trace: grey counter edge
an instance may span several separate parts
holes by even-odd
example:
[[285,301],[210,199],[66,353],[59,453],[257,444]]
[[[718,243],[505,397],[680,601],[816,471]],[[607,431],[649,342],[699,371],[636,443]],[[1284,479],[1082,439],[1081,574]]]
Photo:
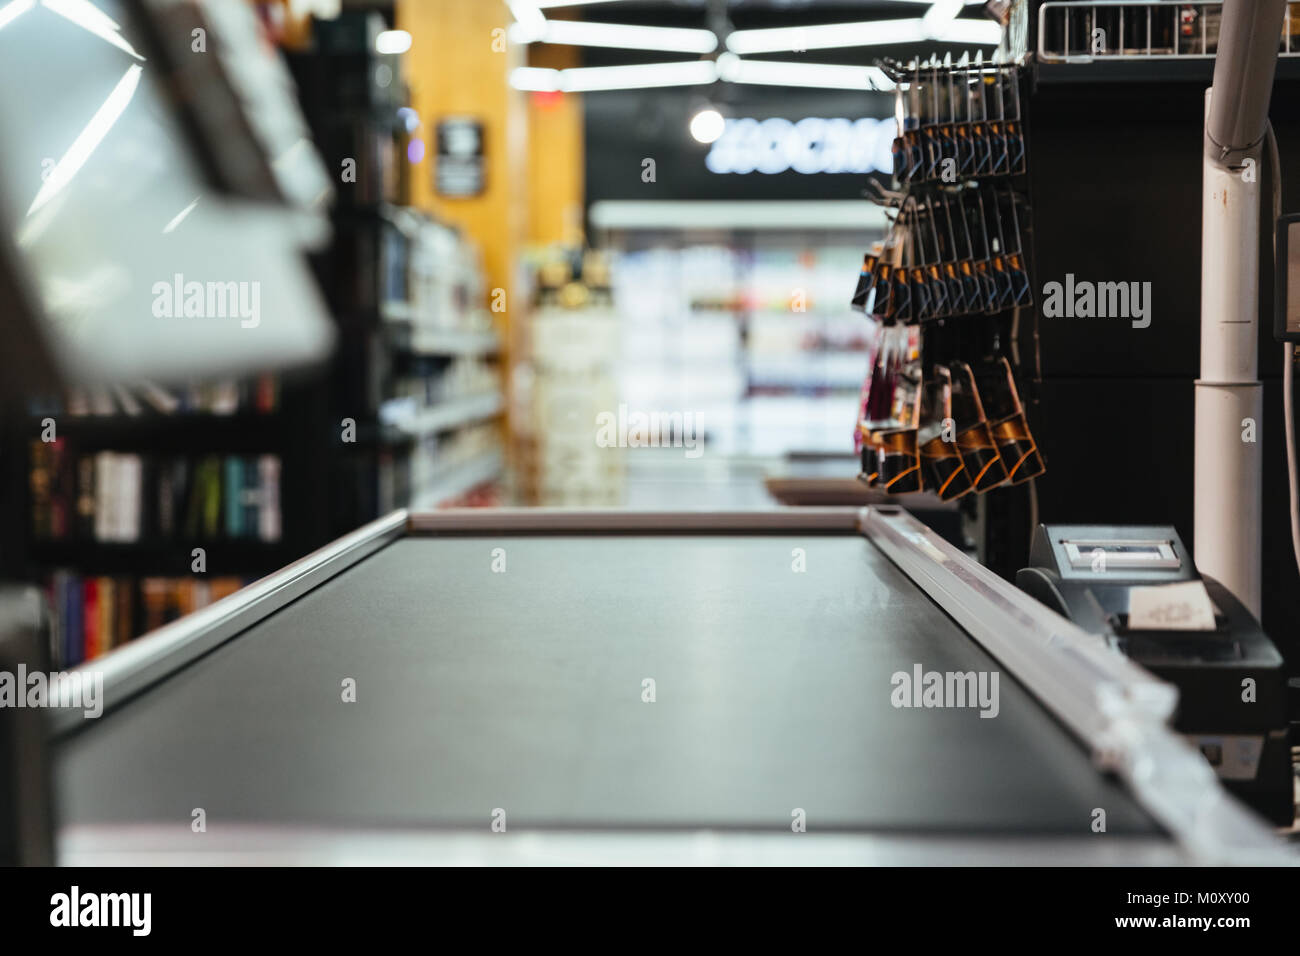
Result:
[[1162,838],[1132,837],[1117,841],[1098,834],[1071,838],[1011,835],[996,837],[844,832],[764,833],[742,831],[512,830],[500,833],[447,830],[295,828],[237,826],[195,835],[166,825],[93,825],[68,826],[60,835],[58,863],[64,866],[157,866],[218,865],[241,866],[581,865],[942,866],[1166,866],[1189,862],[1179,845]]
[[514,508],[496,509],[464,509],[410,514],[407,528],[414,535],[465,534],[644,534],[767,534],[811,532],[852,534],[859,532],[864,509],[840,507],[793,507],[756,511],[636,511],[589,509]]
[[[250,584],[231,595],[145,635],[103,657],[86,663],[71,671],[83,682],[102,677],[101,709],[105,714],[155,683],[163,679],[404,534],[408,514],[400,510],[364,526],[272,574]],[[53,731],[61,735],[85,728],[90,720],[76,707],[60,707],[49,711]]]

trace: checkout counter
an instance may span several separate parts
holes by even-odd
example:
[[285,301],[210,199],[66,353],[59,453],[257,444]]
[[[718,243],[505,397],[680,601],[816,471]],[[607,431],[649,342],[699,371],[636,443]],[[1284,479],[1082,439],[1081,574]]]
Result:
[[[894,863],[1277,863],[1291,859],[1268,826],[1224,790],[1201,753],[1169,730],[1176,690],[981,566],[899,509],[807,509],[746,513],[640,513],[513,511],[392,514],[221,601],[94,662],[105,678],[102,717],[59,709],[53,758],[61,863],[549,862]],[[954,699],[951,675],[972,675],[969,698]]]

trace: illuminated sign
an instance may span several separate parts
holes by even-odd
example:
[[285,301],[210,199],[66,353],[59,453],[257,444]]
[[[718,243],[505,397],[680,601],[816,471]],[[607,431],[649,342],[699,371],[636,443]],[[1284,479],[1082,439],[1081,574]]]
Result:
[[792,170],[801,174],[890,172],[892,168],[891,145],[897,134],[896,120],[867,118],[852,120],[840,118],[828,119],[810,117],[794,122],[781,118],[759,120],[751,118],[727,119],[723,135],[713,143],[705,161],[706,167],[715,174],[747,174],[755,172],[773,175]]

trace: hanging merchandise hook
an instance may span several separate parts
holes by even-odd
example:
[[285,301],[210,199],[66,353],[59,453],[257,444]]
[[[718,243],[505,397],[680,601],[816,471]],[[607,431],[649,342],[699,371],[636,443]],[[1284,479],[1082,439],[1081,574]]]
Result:
[[901,206],[905,194],[900,191],[894,191],[887,188],[877,179],[872,178],[867,181],[868,188],[875,191],[875,195],[864,193],[869,200],[878,205],[897,208]]
[[907,267],[910,252],[906,227],[906,205],[900,210],[896,224],[896,234],[899,238],[898,256],[893,272],[892,297],[893,317],[904,324],[910,323],[914,317],[914,304]]
[[880,263],[883,251],[883,243],[878,242],[873,244],[872,248],[865,254],[858,280],[851,302],[851,308],[869,315],[873,314],[874,300],[875,274]]
[[[944,205],[947,216],[947,255],[940,253],[938,258],[946,288],[946,298],[950,315],[961,315],[965,310],[965,298],[962,280],[957,268],[958,256],[951,220],[951,214]],[[926,203],[935,237],[936,247],[940,245],[941,240],[937,215],[930,197],[926,197]]]
[[989,173],[991,166],[991,146],[988,134],[988,120],[986,99],[983,84],[983,64],[982,51],[976,53],[973,70],[974,78],[973,83],[968,73],[967,82],[968,95],[972,97],[972,114],[974,90],[978,85],[979,91],[980,118],[976,119],[972,116],[972,136],[975,147],[975,161],[974,176],[979,177]]
[[908,140],[909,162],[906,181],[915,181],[921,176],[925,160],[925,152],[922,141],[921,127],[920,68],[919,60],[914,59],[908,93],[908,108],[910,115],[908,119]]
[[921,213],[921,207],[913,196],[912,209],[911,228],[916,251],[916,264],[912,276],[914,287],[921,288],[922,308],[917,310],[918,321],[939,317],[941,303],[946,302],[946,295],[941,288],[936,288],[937,270],[933,266],[925,239],[925,226]]
[[1023,255],[1023,238],[1020,231],[1017,208],[1018,201],[1015,192],[1008,186],[1005,191],[1012,219],[1012,234],[1015,240],[1015,248],[1007,252],[1006,258],[1010,271],[1013,284],[1012,301],[1017,306],[1031,305],[1033,301],[1030,279]]
[[907,117],[903,94],[905,74],[900,74],[893,61],[880,61],[883,68],[887,69],[895,84],[895,118],[897,126],[897,134],[891,145],[892,169],[894,180],[905,183],[910,163],[907,141]]
[[926,137],[928,152],[927,156],[928,160],[925,179],[930,180],[938,178],[941,173],[944,152],[940,125],[941,121],[939,110],[938,92],[939,80],[937,59],[933,54],[929,62],[929,73],[928,82],[930,97],[930,107],[926,123]]
[[991,170],[993,174],[1005,174],[1010,172],[1010,151],[1006,131],[1006,114],[1003,85],[1004,70],[1001,66],[993,71],[991,78],[996,94],[998,115],[996,121],[991,124],[990,135],[993,151]]
[[[998,293],[997,282],[994,276],[991,260],[992,256],[988,227],[981,204],[976,204],[974,214],[978,215],[978,228],[974,231],[981,236],[982,245],[979,256],[973,263],[973,270],[979,281],[982,312],[991,313],[997,311]],[[964,218],[967,214],[963,193],[959,198]]]
[[882,320],[887,326],[895,322],[895,310],[893,272],[898,259],[897,238],[897,229],[896,224],[891,229],[885,242],[881,257],[874,268],[874,286],[872,296],[873,314]]
[[[950,94],[957,141],[958,172],[961,178],[967,178],[974,174],[976,163],[975,148],[972,129],[972,113],[969,89],[968,68],[968,55],[963,53],[955,68],[949,75]],[[960,98],[956,95],[955,84],[958,73],[962,77],[963,94]],[[965,104],[964,116],[959,124],[956,119],[958,101]]]
[[1009,67],[1010,74],[1009,78],[1013,105],[1013,118],[1008,123],[1008,137],[1011,153],[1008,165],[1011,173],[1020,174],[1025,172],[1026,146],[1024,136],[1020,92],[1020,79],[1019,68],[1014,66]]
[[[941,120],[940,131],[941,160],[938,178],[947,182],[955,182],[960,164],[958,149],[952,90],[952,61],[951,54],[945,54],[942,65],[946,80],[946,119]],[[936,115],[941,115],[938,98],[943,94],[938,75],[937,65],[934,82]]]
[[[923,236],[928,233],[931,241],[924,266],[930,301],[930,318],[942,318],[952,314],[948,287],[941,269],[941,252],[931,205],[928,196],[925,201],[924,216],[919,202],[914,207],[917,219],[917,228]],[[921,241],[922,249],[926,249],[925,241]]]
[[[996,192],[991,192],[997,236],[994,240],[996,246],[992,251],[990,258],[996,293],[996,301],[995,312],[1007,308],[1012,304],[1013,282],[1004,257],[1006,246],[999,205]],[[985,221],[984,189],[978,189],[976,193],[980,210],[981,220]]]
[[931,303],[921,263],[923,252],[918,245],[916,231],[916,201],[914,196],[909,196],[900,215],[900,224],[904,227],[906,266],[903,271],[910,295],[910,319],[919,322],[930,318]]
[[955,201],[958,205],[958,217],[961,222],[966,243],[966,254],[958,264],[963,286],[963,300],[966,314],[982,311],[983,305],[982,284],[975,268],[975,258],[972,239],[964,205],[960,193],[953,199],[945,195],[943,202],[948,215],[950,226],[952,221],[951,202]]

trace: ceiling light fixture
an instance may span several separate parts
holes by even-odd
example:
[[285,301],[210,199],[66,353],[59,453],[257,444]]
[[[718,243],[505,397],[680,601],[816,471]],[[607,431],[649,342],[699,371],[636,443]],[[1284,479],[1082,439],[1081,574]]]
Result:
[[530,67],[518,67],[511,71],[509,79],[510,85],[517,90],[533,92],[557,92],[562,90],[560,70]]
[[743,59],[731,54],[722,54],[714,70],[707,61],[679,64],[658,64],[561,70],[526,67],[515,68],[510,75],[511,86],[518,90],[532,92],[572,92],[652,87],[708,84],[718,80],[742,84],[889,92],[894,89],[894,82],[878,67],[868,67]]
[[733,31],[726,40],[728,50],[739,55],[775,53],[821,49],[894,45],[931,41],[995,46],[1001,41],[1002,27],[994,21],[956,18],[966,0],[937,0],[924,17]]
[[965,45],[982,45],[997,46],[1002,40],[1002,25],[992,21],[962,18],[937,25],[930,39],[940,42]]
[[510,39],[517,43],[541,43],[578,46],[644,50],[702,55],[713,52],[717,46],[717,37],[710,30],[599,23],[579,21],[547,20],[539,27],[518,23],[510,26]]
[[758,60],[736,58],[721,75],[725,81],[742,84],[875,91],[893,91],[895,84],[880,68],[856,66]]
[[[558,0],[505,0],[516,22],[508,29],[511,42],[522,45],[537,43],[622,49],[637,49],[707,55],[717,49],[720,34],[726,35],[726,47],[732,54],[743,55],[915,43],[931,41],[997,46],[1001,38],[1001,26],[990,21],[957,18],[963,8],[983,0],[904,0],[930,6],[923,17],[733,31],[604,23],[576,20],[547,20],[541,8],[576,5]],[[609,0],[585,0],[585,2],[613,2]]]
[[726,127],[726,121],[722,114],[715,108],[708,106],[696,112],[689,122],[689,132],[696,141],[703,144],[712,144],[721,137]]
[[540,34],[547,22],[537,3],[533,0],[505,0],[507,6],[516,22],[511,29],[518,38],[515,42],[526,43],[533,41],[527,37]]
[[[983,0],[903,0],[930,6],[924,17],[736,31],[654,27],[574,21],[547,21],[539,8],[570,5],[560,0],[506,0],[517,21],[509,30],[513,43],[541,42],[565,45],[639,49],[707,55],[717,49],[719,32],[726,35],[726,50],[715,60],[565,69],[517,68],[510,73],[512,87],[531,92],[579,92],[709,84],[719,81],[761,85],[878,91],[894,90],[894,83],[878,67],[742,59],[741,55],[931,42],[996,46],[1002,39],[1002,26],[988,20],[958,19],[962,8]],[[712,116],[702,119],[702,130],[711,133],[717,124]]]
[[407,52],[412,47],[412,37],[409,32],[402,30],[388,30],[380,33],[376,36],[375,43],[376,52],[382,55],[395,55]]
[[929,33],[941,25],[955,19],[961,11],[963,4],[963,0],[937,0],[922,18],[923,27]]
[[584,92],[711,84],[717,81],[717,67],[711,60],[601,67],[591,67],[556,70],[522,67],[514,69],[510,75],[511,86],[519,90],[535,92]]
[[922,42],[927,39],[921,18],[901,19],[791,27],[770,28],[734,31],[727,39],[727,49],[739,55],[787,52],[801,50],[888,45]]
[[562,89],[567,92],[579,92],[706,84],[717,80],[717,66],[709,60],[603,67],[572,68],[562,71]]

